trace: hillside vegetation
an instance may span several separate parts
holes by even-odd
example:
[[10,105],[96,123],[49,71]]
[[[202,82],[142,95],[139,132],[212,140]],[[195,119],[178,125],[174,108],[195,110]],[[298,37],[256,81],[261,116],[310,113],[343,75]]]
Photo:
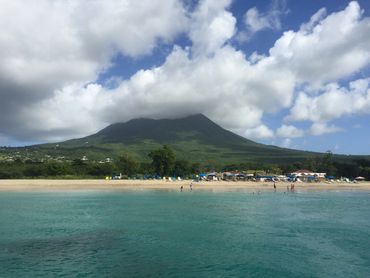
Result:
[[[0,153],[3,158],[19,158],[23,160],[47,160],[51,158],[59,160],[71,160],[85,158],[95,161],[110,159],[116,159],[123,154],[129,154],[139,161],[149,162],[148,153],[165,145],[170,145],[178,158],[192,162],[204,163],[208,161],[219,164],[248,163],[248,162],[268,164],[288,164],[304,161],[311,156],[320,156],[324,154],[311,152],[281,148],[274,146],[260,144],[242,137],[222,128],[203,115],[199,114],[179,119],[164,119],[160,120],[146,119],[136,119],[123,123],[113,124],[92,135],[86,137],[57,143],[37,145],[19,148],[2,148]],[[355,156],[335,155],[334,159],[342,161],[349,161],[363,157]]]

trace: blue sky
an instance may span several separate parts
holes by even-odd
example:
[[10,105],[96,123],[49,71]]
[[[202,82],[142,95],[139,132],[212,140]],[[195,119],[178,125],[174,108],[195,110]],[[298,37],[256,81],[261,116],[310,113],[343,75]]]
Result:
[[370,154],[370,84],[370,1],[299,1],[287,0],[251,1],[242,0],[198,1],[114,1],[74,2],[42,0],[33,5],[20,0],[4,2],[0,14],[0,26],[5,33],[0,38],[0,58],[4,61],[0,67],[0,145],[22,145],[63,140],[88,135],[111,123],[122,122],[139,117],[162,118],[175,118],[201,112],[225,128],[258,142],[292,148],[348,154]]

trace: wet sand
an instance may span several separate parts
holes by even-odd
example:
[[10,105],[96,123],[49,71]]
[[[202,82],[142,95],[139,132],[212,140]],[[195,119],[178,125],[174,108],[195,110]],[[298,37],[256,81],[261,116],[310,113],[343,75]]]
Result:
[[[221,181],[210,181],[192,182],[191,180],[175,181],[172,182],[160,180],[54,180],[36,179],[34,180],[0,180],[0,191],[45,191],[84,190],[175,190],[179,191],[182,185],[185,191],[190,191],[190,183],[193,182],[193,191],[205,190],[210,191],[274,191],[273,187],[273,183],[269,182]],[[326,191],[330,190],[351,191],[370,191],[370,182],[348,183],[341,183],[337,182],[333,183],[305,183],[297,182],[295,185],[295,191]],[[285,192],[291,183],[283,182],[276,183],[278,192]]]

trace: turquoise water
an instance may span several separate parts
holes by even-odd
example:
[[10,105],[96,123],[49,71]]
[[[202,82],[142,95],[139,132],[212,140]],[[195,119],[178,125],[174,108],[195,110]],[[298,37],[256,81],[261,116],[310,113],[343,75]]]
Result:
[[134,192],[107,192],[98,192],[0,193],[0,277],[9,277],[170,277],[370,277],[370,194],[366,192],[331,192],[286,194],[278,193],[264,193],[258,196],[247,192],[227,192],[223,193],[201,192],[172,192],[156,191]]

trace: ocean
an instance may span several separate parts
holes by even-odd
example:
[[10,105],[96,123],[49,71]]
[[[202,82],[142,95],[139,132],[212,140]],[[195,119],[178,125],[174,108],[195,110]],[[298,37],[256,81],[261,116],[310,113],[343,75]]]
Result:
[[246,192],[106,191],[72,191],[68,192],[0,192],[0,277],[370,277],[370,192],[312,192],[282,193],[264,192],[257,194]]

